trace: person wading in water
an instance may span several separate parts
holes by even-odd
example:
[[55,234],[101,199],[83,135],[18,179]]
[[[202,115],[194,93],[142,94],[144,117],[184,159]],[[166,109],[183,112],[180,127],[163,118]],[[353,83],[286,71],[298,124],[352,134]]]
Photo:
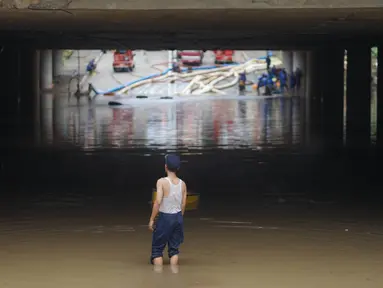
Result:
[[[162,267],[163,263],[163,251],[166,245],[168,245],[168,254],[171,266],[178,267],[178,260],[179,248],[184,239],[183,226],[183,216],[185,211],[187,194],[187,189],[186,185],[176,174],[180,167],[181,162],[179,156],[175,155],[165,155],[165,169],[167,177],[158,179],[156,187],[157,191],[156,199],[154,203],[149,223],[149,230],[153,231],[152,238],[152,250],[150,259],[151,263],[158,267]],[[154,222],[158,214],[158,219]]]

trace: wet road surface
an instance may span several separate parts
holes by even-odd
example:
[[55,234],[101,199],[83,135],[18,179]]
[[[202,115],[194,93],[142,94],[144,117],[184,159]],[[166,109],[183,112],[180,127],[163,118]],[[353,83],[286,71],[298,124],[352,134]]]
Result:
[[[85,81],[83,87],[87,88],[89,82],[101,93],[108,91],[111,89],[136,81],[145,77],[163,72],[169,68],[169,62],[168,51],[152,51],[136,50],[134,59],[135,67],[133,72],[114,72],[112,67],[113,59],[113,52],[108,52],[101,57],[97,65],[96,73]],[[190,81],[181,80],[171,83],[167,80],[164,80],[140,86],[128,91],[124,96],[127,100],[123,101],[124,103],[137,96],[146,96],[151,99],[158,98],[165,96],[188,98],[188,95],[181,95],[182,90],[187,86]],[[235,61],[242,63],[250,59],[255,59],[263,56],[267,53],[264,51],[236,51],[234,58]],[[205,51],[202,65],[207,66],[215,65],[214,63],[215,57],[213,51]],[[107,105],[110,101],[114,100],[115,97],[99,95],[92,99],[96,103],[102,105]],[[227,95],[238,95],[238,89],[235,85],[222,91]],[[256,71],[247,75],[247,80],[255,82],[260,72]],[[254,92],[249,84],[247,87],[249,93]],[[76,88],[73,81],[72,90],[75,92]],[[122,100],[118,96],[117,101]]]

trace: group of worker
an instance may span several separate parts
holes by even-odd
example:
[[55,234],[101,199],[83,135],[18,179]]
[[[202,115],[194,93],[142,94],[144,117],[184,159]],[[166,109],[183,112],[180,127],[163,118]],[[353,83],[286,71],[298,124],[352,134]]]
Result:
[[269,54],[266,58],[267,72],[262,74],[258,79],[257,89],[258,95],[260,92],[260,88],[265,86],[265,91],[264,95],[271,96],[273,92],[283,94],[286,92],[290,92],[292,93],[297,92],[301,89],[302,72],[299,67],[294,71],[288,74],[285,68],[277,68],[275,65],[271,67],[271,60]]

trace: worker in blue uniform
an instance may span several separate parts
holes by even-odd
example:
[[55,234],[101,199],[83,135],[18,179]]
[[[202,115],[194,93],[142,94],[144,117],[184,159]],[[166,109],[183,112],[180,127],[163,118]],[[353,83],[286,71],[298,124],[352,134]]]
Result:
[[239,74],[239,91],[241,91],[241,92],[245,90],[246,88],[246,82],[247,80],[245,72],[243,72]]
[[286,69],[281,69],[280,73],[279,71],[280,88],[281,94],[283,94],[285,90],[286,87],[287,89],[287,74],[285,70]]
[[95,59],[91,59],[86,68],[86,70],[89,74],[93,73],[96,69],[96,66]]
[[178,62],[174,61],[172,64],[172,71],[175,72],[180,73],[181,71],[180,67]]
[[271,96],[274,89],[274,84],[273,77],[271,73],[269,73],[266,80],[266,84],[265,91],[264,95],[269,96]]
[[266,86],[267,80],[267,74],[263,73],[259,78],[258,76],[257,91],[258,95],[260,95],[260,88]]
[[301,87],[301,83],[302,73],[301,69],[298,67],[295,72],[296,82],[296,87],[297,91],[299,91]]
[[272,93],[274,87],[274,83],[273,78],[271,75],[271,73],[268,74],[264,73],[258,78],[257,91],[258,95],[260,95],[260,89],[261,87],[265,87],[265,91],[264,95],[270,96]]
[[295,72],[292,72],[289,79],[290,92],[293,93],[295,92],[296,84],[296,76]]
[[274,77],[278,78],[279,76],[277,72],[277,69],[275,65],[273,65],[272,69],[271,67],[271,72],[273,76]]

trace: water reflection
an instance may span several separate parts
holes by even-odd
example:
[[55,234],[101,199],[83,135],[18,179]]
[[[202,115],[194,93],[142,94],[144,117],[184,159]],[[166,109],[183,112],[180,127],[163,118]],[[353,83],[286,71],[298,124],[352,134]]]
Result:
[[[47,94],[41,100],[41,131],[36,131],[35,136],[39,138],[35,143],[57,146],[69,145],[86,149],[109,148],[188,148],[192,149],[211,148],[228,149],[291,146],[303,145],[309,142],[308,117],[304,100],[298,97],[254,98],[220,99],[207,99],[172,101],[151,101],[147,100],[137,101],[128,106],[121,108],[112,108],[105,105],[69,104],[64,97]],[[373,92],[371,107],[371,132],[373,142],[376,135],[376,96]]]
[[293,97],[286,98],[250,99],[246,98],[238,99],[205,99],[198,101],[150,101],[146,100],[121,108],[112,108],[107,106],[87,105],[77,106],[65,104],[65,100],[60,104],[54,104],[54,113],[48,108],[44,109],[44,113],[51,115],[43,117],[43,144],[63,145],[69,144],[81,147],[85,149],[104,148],[132,148],[136,147],[155,148],[181,148],[185,147],[195,149],[211,147],[217,147],[226,149],[241,148],[255,148],[262,146],[295,145],[300,143],[301,132],[300,125],[300,99]]

